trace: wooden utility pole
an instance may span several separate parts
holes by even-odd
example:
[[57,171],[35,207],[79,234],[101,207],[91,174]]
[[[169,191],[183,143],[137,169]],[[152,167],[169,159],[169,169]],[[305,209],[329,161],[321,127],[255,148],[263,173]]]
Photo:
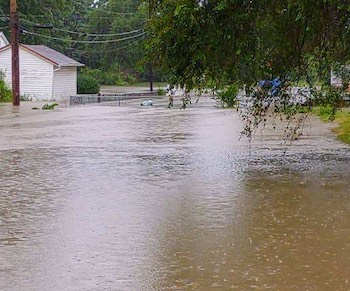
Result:
[[[150,87],[150,91],[153,92],[153,77],[154,79],[153,70],[153,65],[151,61],[150,61],[148,65],[148,74]],[[154,6],[153,0],[149,0],[149,20],[151,19],[153,15]]]
[[12,102],[14,106],[20,106],[20,83],[19,60],[19,17],[17,11],[17,5],[16,0],[10,0],[10,16],[11,38],[12,61]]

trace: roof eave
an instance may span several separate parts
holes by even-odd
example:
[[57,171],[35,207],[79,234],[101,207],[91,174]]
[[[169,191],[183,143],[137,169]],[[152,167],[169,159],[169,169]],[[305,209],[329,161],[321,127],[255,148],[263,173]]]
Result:
[[79,63],[75,63],[77,64],[60,64],[57,66],[64,67],[82,67],[86,65]]

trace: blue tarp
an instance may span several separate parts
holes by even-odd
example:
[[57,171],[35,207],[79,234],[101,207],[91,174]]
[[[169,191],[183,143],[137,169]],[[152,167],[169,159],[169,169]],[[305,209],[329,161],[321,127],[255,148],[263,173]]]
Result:
[[262,88],[269,89],[271,89],[271,94],[272,96],[276,96],[279,92],[281,88],[282,84],[282,82],[280,78],[276,78],[272,80],[262,80],[258,82],[258,86]]

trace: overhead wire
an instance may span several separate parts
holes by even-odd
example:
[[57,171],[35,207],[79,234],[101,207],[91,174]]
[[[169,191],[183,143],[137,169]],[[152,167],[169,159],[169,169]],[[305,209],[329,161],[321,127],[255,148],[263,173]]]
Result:
[[[94,33],[79,32],[70,30],[53,27],[52,29],[58,31],[66,32],[69,33],[83,36],[102,37],[108,37],[121,36],[138,33],[139,32],[144,30],[142,29],[138,29],[130,31],[117,33],[100,34]],[[22,19],[23,22],[33,25],[42,25],[31,21],[30,21]]]
[[[106,13],[117,15],[130,15],[141,14],[143,13],[141,12],[142,13],[138,12],[119,12],[104,10],[96,10],[95,12],[99,13],[103,12],[101,13],[105,13],[108,14]],[[146,13],[144,13],[143,14],[145,14],[146,17]]]
[[[146,16],[146,13],[138,12],[118,12],[105,10],[99,9],[101,10],[96,9],[95,11],[91,10],[89,11],[96,13],[108,13],[118,15],[128,15],[145,14]],[[19,12],[18,12],[20,16],[24,16],[39,17],[48,17],[48,15],[42,14],[27,14]]]
[[[83,20],[96,19],[107,20],[111,20],[111,16],[79,16],[75,15],[73,16],[67,17],[63,17],[60,19],[67,20]],[[50,16],[46,15],[40,15],[24,14],[20,14],[21,18],[23,19],[23,17],[30,18],[50,18]],[[142,19],[146,20],[147,18],[145,14],[145,17],[137,16],[131,17],[129,18],[136,19]],[[137,15],[136,13],[134,14],[124,14],[127,15],[133,16],[131,15]]]
[[[130,47],[133,45],[134,45],[144,39],[144,37],[141,37],[141,38],[134,41],[124,46],[112,49],[107,50],[103,50],[103,53],[113,52]],[[90,52],[85,50],[81,50],[77,49],[78,50],[74,50],[74,53],[92,53]]]
[[84,40],[77,40],[67,39],[51,36],[28,31],[27,30],[23,30],[23,33],[40,37],[44,37],[44,38],[62,41],[67,42],[80,43],[91,44],[95,44],[114,43],[119,42],[135,38],[145,35],[148,32],[143,32],[139,34],[117,39],[109,40],[90,40],[92,41]]

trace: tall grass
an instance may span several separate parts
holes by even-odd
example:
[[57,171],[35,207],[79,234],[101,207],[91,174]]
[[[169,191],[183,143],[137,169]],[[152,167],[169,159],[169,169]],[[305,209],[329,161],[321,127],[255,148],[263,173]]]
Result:
[[337,110],[334,114],[333,109],[334,108],[328,107],[318,107],[313,110],[313,111],[316,115],[320,116],[321,119],[326,122],[333,121],[337,123],[337,127],[336,127],[332,130],[337,134],[337,138],[343,142],[349,144],[350,144],[350,110],[349,108],[341,109]]

